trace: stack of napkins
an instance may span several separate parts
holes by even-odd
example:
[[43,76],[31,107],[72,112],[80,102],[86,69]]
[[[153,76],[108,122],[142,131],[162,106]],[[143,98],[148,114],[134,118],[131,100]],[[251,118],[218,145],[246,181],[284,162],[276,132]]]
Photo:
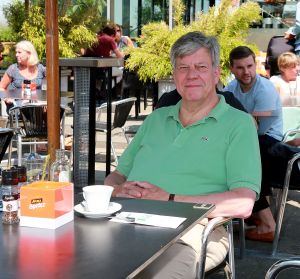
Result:
[[172,228],[176,228],[187,219],[182,217],[167,216],[151,214],[132,212],[122,212],[109,220],[113,222],[126,223],[131,223],[144,225],[161,227]]

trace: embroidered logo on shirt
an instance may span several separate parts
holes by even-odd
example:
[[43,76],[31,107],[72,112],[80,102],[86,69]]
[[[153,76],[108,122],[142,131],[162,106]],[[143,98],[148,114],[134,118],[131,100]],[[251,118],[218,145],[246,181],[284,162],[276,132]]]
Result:
[[208,141],[209,140],[207,136],[202,136],[201,139],[201,141]]

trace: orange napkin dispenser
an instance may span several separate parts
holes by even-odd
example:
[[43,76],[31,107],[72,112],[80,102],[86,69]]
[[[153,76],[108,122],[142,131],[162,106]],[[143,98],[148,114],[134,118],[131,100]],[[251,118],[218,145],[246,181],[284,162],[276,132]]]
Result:
[[21,187],[20,194],[20,226],[37,227],[51,229],[55,229],[73,220],[74,216],[73,208],[74,198],[73,184],[68,182],[37,181]]

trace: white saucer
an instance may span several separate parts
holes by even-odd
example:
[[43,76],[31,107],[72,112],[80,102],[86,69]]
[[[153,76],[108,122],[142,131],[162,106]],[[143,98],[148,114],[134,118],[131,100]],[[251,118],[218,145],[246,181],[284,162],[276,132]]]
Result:
[[97,212],[97,213],[86,211],[83,205],[81,204],[76,204],[78,205],[74,206],[74,210],[79,213],[84,215],[85,217],[90,218],[100,218],[107,217],[113,214],[118,211],[122,208],[122,205],[118,203],[112,202],[110,202],[108,209],[104,212]]

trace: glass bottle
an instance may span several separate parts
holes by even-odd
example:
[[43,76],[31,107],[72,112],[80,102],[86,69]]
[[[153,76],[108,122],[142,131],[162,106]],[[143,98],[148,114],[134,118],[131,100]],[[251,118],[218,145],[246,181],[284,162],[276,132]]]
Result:
[[8,170],[3,170],[2,173],[2,196],[3,206],[2,223],[5,224],[10,224],[19,223],[18,208],[18,171],[15,169],[12,169]]
[[65,150],[61,149],[57,149],[59,150],[56,150],[56,160],[52,163],[50,171],[50,179],[51,181],[62,182],[70,182],[71,180],[71,170],[69,160],[66,159],[66,157]]
[[23,82],[23,86],[24,94],[27,95],[31,95],[31,81],[29,80],[24,80]]

